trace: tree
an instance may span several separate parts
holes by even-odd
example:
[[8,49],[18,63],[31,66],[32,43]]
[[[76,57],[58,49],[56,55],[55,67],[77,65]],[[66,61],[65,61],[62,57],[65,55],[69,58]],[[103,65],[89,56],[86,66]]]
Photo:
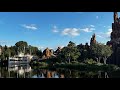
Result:
[[77,45],[77,47],[79,51],[81,54],[82,55],[78,58],[82,61],[83,61],[87,59],[88,58],[90,58],[90,47],[87,42],[85,45],[79,44],[81,45]]
[[41,50],[37,50],[36,53],[36,54],[40,59],[42,56],[42,51]]
[[95,43],[97,44],[92,44],[91,49],[91,56],[93,56],[97,58],[97,62],[100,62],[100,58],[102,57],[102,47],[100,43]]
[[111,56],[112,52],[112,51],[111,47],[107,45],[103,45],[102,48],[103,46],[102,51],[102,53],[101,51],[104,63],[105,65],[106,63],[106,61],[109,56]]
[[17,54],[17,50],[16,46],[12,46],[9,48],[11,53],[10,56],[13,56]]
[[112,54],[112,51],[110,47],[106,45],[99,43],[95,44],[91,46],[91,51],[93,56],[97,57],[98,62],[100,62],[101,57],[104,61],[104,64],[106,64],[106,61],[108,57]]
[[61,52],[58,56],[59,59],[63,61],[67,61],[65,60],[69,61],[69,64],[72,60],[73,61],[77,60],[80,55],[80,53],[75,44],[76,43],[74,43],[70,41],[68,45],[66,46],[68,47],[64,47],[61,51]]
[[23,41],[20,41],[16,43],[15,46],[16,46],[18,51],[20,52],[24,52],[25,54],[26,50],[26,49],[28,46],[27,42]]

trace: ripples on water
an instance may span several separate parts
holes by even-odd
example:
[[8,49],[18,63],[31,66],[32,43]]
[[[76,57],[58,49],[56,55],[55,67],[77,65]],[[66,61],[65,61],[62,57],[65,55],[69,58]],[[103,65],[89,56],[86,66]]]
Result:
[[11,65],[8,67],[0,67],[0,77],[3,78],[109,78],[120,77],[120,72],[109,72],[97,71],[95,72],[91,71],[82,71],[74,70],[64,69],[60,68],[52,70],[42,69],[33,69],[29,66],[31,65]]

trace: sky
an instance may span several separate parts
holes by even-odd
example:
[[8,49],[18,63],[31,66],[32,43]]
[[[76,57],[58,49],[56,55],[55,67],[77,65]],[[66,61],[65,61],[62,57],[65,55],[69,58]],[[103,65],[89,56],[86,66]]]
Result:
[[110,40],[110,34],[112,30],[113,14],[113,12],[0,12],[0,44],[3,45],[11,46],[15,45],[16,42],[21,41],[25,41],[30,45],[36,46],[40,49],[44,49],[47,47],[54,49],[55,49],[59,46],[64,47],[62,46],[66,46],[69,42],[70,41],[72,41],[77,44],[81,44],[81,43],[85,44],[86,42],[89,43],[90,43],[90,39],[93,34],[95,33],[96,35],[96,40],[101,43],[105,43]]

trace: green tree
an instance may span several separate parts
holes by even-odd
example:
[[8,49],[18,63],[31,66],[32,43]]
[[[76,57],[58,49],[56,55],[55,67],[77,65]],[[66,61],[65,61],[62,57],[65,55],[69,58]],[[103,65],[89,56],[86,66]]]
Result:
[[75,44],[76,43],[74,43],[70,41],[68,45],[66,46],[68,47],[64,47],[61,51],[61,52],[58,56],[60,60],[64,61],[68,60],[66,61],[69,61],[69,63],[72,61],[76,61],[80,55],[80,53]]
[[112,54],[112,51],[110,47],[106,45],[99,43],[92,45],[91,48],[92,55],[96,57],[98,62],[100,62],[101,57],[104,61],[104,64],[106,64],[106,61],[108,57]]
[[26,49],[28,46],[27,42],[23,41],[20,41],[16,43],[15,46],[16,46],[18,51],[20,52],[24,52],[25,54],[26,50]]
[[9,48],[11,53],[10,56],[12,56],[12,57],[16,55],[17,54],[17,50],[16,46],[12,46]]
[[105,65],[106,63],[106,61],[109,56],[111,56],[112,52],[112,50],[110,46],[106,45],[102,45],[103,49],[102,47],[102,53],[101,51],[104,63]]
[[81,45],[77,45],[77,47],[78,49],[81,54],[81,56],[79,58],[80,61],[84,61],[88,58],[90,58],[90,47],[87,42],[85,45],[79,44]]
[[99,63],[102,56],[102,47],[100,43],[95,43],[97,44],[92,44],[91,49],[91,55],[95,57],[97,59],[97,63],[98,61]]
[[36,53],[36,55],[40,58],[42,58],[42,51],[41,50],[37,50]]

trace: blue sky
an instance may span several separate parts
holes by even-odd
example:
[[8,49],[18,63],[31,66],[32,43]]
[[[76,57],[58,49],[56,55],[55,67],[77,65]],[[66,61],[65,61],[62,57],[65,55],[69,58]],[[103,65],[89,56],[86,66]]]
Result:
[[96,33],[96,38],[98,42],[105,43],[109,40],[110,40],[109,36],[110,36],[112,21],[113,23],[113,12],[0,12],[0,43],[1,45],[5,45],[5,44],[9,46],[13,45],[18,41],[27,41],[29,45],[33,45],[43,49],[47,47],[55,49],[55,48],[59,46],[63,46],[67,45],[69,41],[72,41],[76,43],[77,44],[84,43],[88,42],[88,44],[93,33]]

